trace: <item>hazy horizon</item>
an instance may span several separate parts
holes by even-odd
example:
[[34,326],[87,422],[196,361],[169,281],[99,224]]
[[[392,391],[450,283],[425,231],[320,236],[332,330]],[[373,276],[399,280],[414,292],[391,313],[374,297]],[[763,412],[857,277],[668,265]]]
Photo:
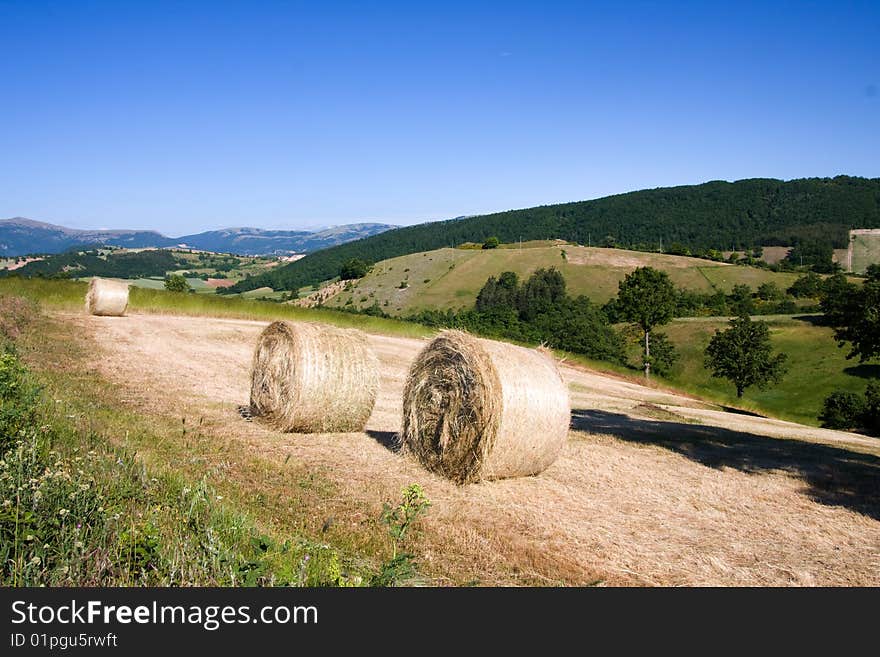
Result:
[[225,227],[301,230],[363,222],[403,225],[604,196],[649,188],[758,177],[786,179],[840,175],[880,177],[880,72],[880,4],[739,3],[731,9],[692,2],[660,7],[645,3],[447,3],[433,7],[390,2],[375,6],[269,2],[98,2],[51,5],[14,1],[0,4],[0,67],[7,101],[0,106],[0,143],[6,156],[0,164],[0,217],[20,216],[79,229],[151,229],[172,237]]
[[[253,224],[229,225],[218,225],[187,232],[168,232],[149,226],[119,226],[113,225],[91,226],[77,226],[61,221],[53,221],[20,214],[0,217],[0,221],[19,218],[78,230],[93,231],[115,230],[154,231],[161,233],[168,237],[175,237],[204,232],[243,229],[280,230],[317,232],[347,225],[364,224],[382,224],[400,227],[419,224],[501,212],[512,210],[519,210],[525,208],[502,208],[479,213],[465,213],[453,216],[397,223],[378,220],[355,220],[326,224],[322,224],[305,222],[299,225],[293,226],[282,223],[274,226]],[[535,204],[533,207],[599,199],[604,197],[593,197],[593,198],[561,200]],[[846,173],[836,173],[829,175],[803,176],[805,178],[832,178],[839,176],[878,178],[874,176],[856,176]],[[689,186],[719,181],[732,183],[738,181],[714,179],[695,183],[684,183],[680,185],[662,186],[667,187]],[[656,188],[656,186],[617,192],[605,196],[622,194]],[[793,179],[779,179],[784,181]]]

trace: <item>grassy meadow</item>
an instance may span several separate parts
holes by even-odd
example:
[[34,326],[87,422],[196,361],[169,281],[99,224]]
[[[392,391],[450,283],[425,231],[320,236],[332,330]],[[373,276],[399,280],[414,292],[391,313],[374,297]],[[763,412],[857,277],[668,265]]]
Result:
[[[869,377],[880,377],[880,366],[846,359],[847,349],[838,347],[830,328],[815,324],[817,316],[783,316],[755,317],[769,323],[774,350],[788,354],[788,372],[780,383],[763,390],[749,388],[742,399],[737,399],[733,385],[726,380],[713,378],[703,366],[703,356],[706,346],[716,330],[726,328],[728,320],[724,318],[681,318],[660,329],[668,335],[679,353],[679,360],[665,381],[675,388],[731,406],[753,410],[760,413],[811,425],[818,425],[817,416],[826,397],[838,389],[863,394]],[[637,360],[635,347],[632,354],[633,363]]]
[[667,272],[675,285],[694,291],[711,292],[718,290],[728,293],[734,285],[743,283],[755,288],[764,282],[773,282],[784,290],[797,278],[797,274],[773,272],[757,268],[729,265],[696,258],[613,249],[584,247],[548,242],[524,243],[522,250],[513,245],[491,250],[446,248],[394,258],[377,263],[370,273],[327,302],[327,306],[365,308],[377,303],[389,315],[404,315],[423,309],[461,309],[473,306],[479,291],[490,276],[496,276],[505,271],[514,271],[523,279],[539,268],[557,267],[565,277],[569,293],[574,296],[584,295],[601,304],[616,296],[620,280],[637,267],[650,266]]
[[[324,309],[307,309],[290,305],[242,298],[188,293],[170,293],[165,290],[131,287],[129,308],[137,312],[162,313],[264,321],[282,320],[319,321],[343,327],[359,328],[374,333],[407,337],[423,337],[432,333],[430,329],[413,323],[396,320]],[[83,282],[62,280],[8,278],[0,280],[0,294],[21,296],[52,308],[68,311],[78,311],[83,310],[87,284]]]

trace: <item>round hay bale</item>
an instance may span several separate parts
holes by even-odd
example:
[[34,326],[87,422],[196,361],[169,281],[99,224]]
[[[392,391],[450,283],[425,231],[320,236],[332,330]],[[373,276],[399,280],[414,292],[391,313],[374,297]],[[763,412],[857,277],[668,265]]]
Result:
[[362,431],[372,412],[378,389],[378,361],[362,332],[352,329],[347,330],[319,324],[277,321],[268,326],[259,337],[253,360],[250,407],[252,415],[276,430],[301,433]]
[[91,278],[86,298],[86,309],[89,314],[103,316],[123,316],[126,310],[129,298],[129,284],[122,282],[97,278]]
[[570,407],[568,389],[552,359],[539,351],[479,338],[457,331],[445,331],[426,346],[413,363],[405,386],[403,404],[403,442],[406,449],[415,454],[426,468],[458,483],[539,474],[556,460],[566,440],[570,423]]

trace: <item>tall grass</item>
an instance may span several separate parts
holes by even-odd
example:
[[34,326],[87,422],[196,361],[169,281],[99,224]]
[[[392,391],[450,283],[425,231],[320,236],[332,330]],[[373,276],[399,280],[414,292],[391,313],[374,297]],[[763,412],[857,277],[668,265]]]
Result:
[[[319,308],[311,309],[285,304],[216,295],[173,293],[159,290],[131,287],[129,309],[134,312],[217,317],[222,318],[271,321],[278,320],[318,321],[342,327],[358,328],[373,333],[416,338],[431,335],[431,329],[414,323]],[[48,308],[69,311],[83,310],[87,284],[82,282],[65,280],[8,277],[0,280],[0,294],[10,294],[30,299]]]

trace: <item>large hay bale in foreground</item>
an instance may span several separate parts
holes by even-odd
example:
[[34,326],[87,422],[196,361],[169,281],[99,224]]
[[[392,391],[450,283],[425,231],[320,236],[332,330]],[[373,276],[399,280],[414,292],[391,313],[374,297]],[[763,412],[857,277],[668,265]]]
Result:
[[278,321],[269,325],[259,337],[253,360],[251,395],[250,403],[252,415],[273,428],[286,432],[309,433],[362,431],[372,412],[378,388],[378,362],[363,333],[354,329],[346,330],[320,324]]
[[411,367],[404,391],[403,410],[403,440],[405,448],[415,454],[426,468],[458,483],[539,474],[556,460],[566,440],[570,423],[570,407],[568,390],[553,360],[539,351],[474,337],[458,331],[448,331],[441,334],[422,350]]
[[86,309],[89,314],[103,316],[123,316],[126,310],[129,298],[129,285],[123,282],[97,278],[91,278],[86,298]]

